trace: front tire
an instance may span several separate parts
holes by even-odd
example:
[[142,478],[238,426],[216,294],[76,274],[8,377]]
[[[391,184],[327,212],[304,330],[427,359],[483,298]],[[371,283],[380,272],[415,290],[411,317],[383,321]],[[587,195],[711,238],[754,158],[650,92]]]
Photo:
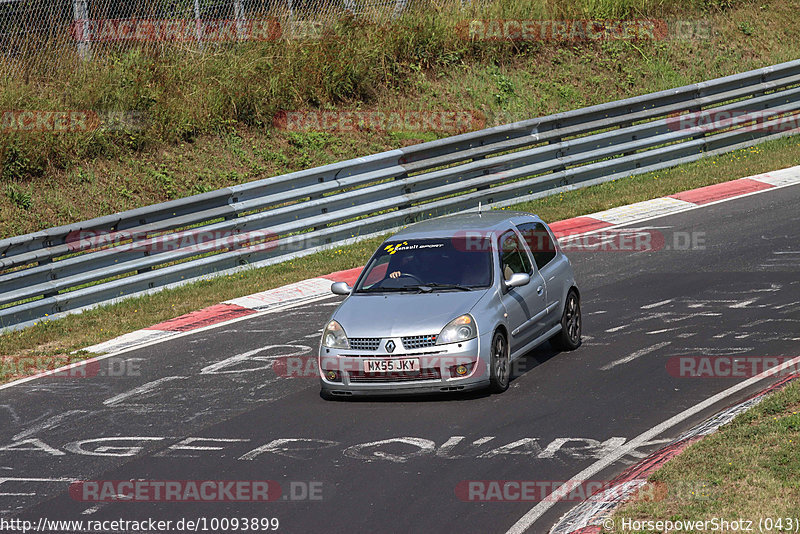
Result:
[[561,351],[569,351],[577,349],[581,344],[581,317],[580,300],[577,292],[573,289],[568,293],[561,319],[561,331],[550,340],[553,347]]
[[507,390],[509,386],[511,370],[510,359],[510,353],[508,343],[506,337],[502,332],[498,331],[494,335],[492,339],[490,365],[490,390],[494,393],[501,393]]

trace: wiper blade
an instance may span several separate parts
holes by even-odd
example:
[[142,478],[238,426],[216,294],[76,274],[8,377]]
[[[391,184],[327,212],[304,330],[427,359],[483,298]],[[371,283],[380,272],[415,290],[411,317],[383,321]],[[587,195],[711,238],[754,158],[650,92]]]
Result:
[[414,291],[428,293],[435,289],[451,289],[465,291],[470,291],[474,288],[457,284],[427,283],[426,284],[410,285],[399,287],[374,287],[361,289],[357,292],[401,292]]
[[423,291],[422,287],[418,286],[404,286],[402,287],[374,287],[361,289],[357,291],[358,293],[377,292],[394,292],[417,291]]
[[428,284],[422,284],[418,285],[408,285],[398,289],[400,291],[411,291],[415,290],[419,292],[424,292],[426,293],[431,291],[431,290]]
[[473,289],[470,287],[458,284],[452,284],[432,283],[423,285],[430,288],[437,289],[455,289],[465,291],[470,291]]

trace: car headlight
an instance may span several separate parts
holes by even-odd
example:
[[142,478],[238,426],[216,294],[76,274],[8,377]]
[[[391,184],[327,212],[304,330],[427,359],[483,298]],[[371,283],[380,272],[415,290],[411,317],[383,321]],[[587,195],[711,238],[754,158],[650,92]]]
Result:
[[445,344],[466,341],[477,337],[477,329],[474,318],[469,313],[456,318],[447,325],[444,328],[437,337],[436,344]]
[[345,349],[349,349],[349,343],[344,330],[340,324],[336,320],[331,320],[324,329],[322,339],[323,346],[331,348]]

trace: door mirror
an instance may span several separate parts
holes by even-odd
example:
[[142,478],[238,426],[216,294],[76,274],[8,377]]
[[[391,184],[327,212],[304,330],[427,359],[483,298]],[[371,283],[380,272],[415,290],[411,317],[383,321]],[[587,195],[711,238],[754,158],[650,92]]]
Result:
[[338,295],[349,295],[353,289],[345,282],[336,282],[331,285],[331,293]]
[[506,287],[511,288],[518,287],[526,285],[530,282],[530,276],[525,273],[514,273],[505,283]]

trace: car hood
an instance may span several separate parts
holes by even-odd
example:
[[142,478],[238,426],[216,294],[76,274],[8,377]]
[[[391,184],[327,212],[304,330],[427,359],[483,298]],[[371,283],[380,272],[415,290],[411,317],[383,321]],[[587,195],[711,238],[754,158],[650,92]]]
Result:
[[475,290],[473,291],[446,291],[427,293],[358,294],[348,297],[335,312],[333,318],[341,324],[348,337],[392,337],[437,334],[452,320],[460,315],[468,313],[488,290]]

